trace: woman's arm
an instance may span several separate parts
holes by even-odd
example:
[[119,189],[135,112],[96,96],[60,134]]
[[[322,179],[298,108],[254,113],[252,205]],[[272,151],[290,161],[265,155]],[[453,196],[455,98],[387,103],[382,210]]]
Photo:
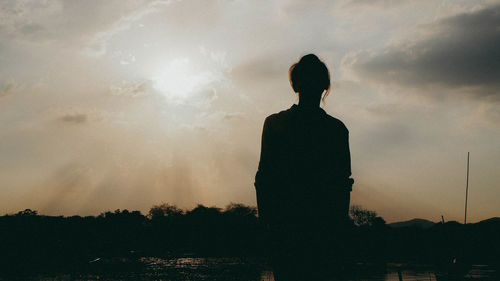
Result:
[[349,214],[350,200],[350,193],[352,190],[352,186],[354,181],[351,177],[351,161],[349,143],[349,132],[346,127],[344,136],[342,140],[342,164],[343,162],[341,174],[342,176],[341,190],[338,195],[340,200],[337,202],[339,209],[339,213],[343,218],[348,218]]
[[352,174],[351,171],[351,161],[349,143],[349,132],[346,127],[345,131],[345,135],[343,139],[342,146],[343,144],[342,151],[342,156],[344,165],[343,166],[343,172],[342,170],[343,179],[345,179],[345,183],[343,184],[348,191],[352,191],[352,186],[354,182],[355,181],[351,178],[350,178]]
[[273,179],[272,173],[273,161],[272,153],[273,154],[272,146],[271,131],[271,120],[270,116],[265,119],[263,129],[261,143],[261,150],[260,159],[257,172],[255,178],[255,183],[254,183],[256,191],[258,210],[259,217],[262,221],[266,221],[268,217],[268,212],[270,207],[270,189],[273,185],[271,183]]

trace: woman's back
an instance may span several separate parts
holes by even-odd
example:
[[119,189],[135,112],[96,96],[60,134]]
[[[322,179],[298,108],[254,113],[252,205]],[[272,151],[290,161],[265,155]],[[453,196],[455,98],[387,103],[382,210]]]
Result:
[[268,214],[270,223],[298,222],[304,219],[309,221],[339,214],[333,201],[337,197],[350,191],[350,158],[348,140],[348,130],[341,121],[329,115],[321,108],[311,108],[299,106],[294,104],[291,108],[269,116],[265,122],[262,141],[261,159],[256,177],[255,185],[258,193],[266,194],[264,210],[258,210]]

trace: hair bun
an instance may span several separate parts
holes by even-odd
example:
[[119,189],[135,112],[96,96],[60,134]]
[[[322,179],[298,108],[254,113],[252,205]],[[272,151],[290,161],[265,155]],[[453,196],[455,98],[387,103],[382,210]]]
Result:
[[330,88],[330,74],[325,64],[314,54],[308,54],[301,57],[299,61],[291,66],[289,70],[289,78],[291,86],[296,93],[309,94],[317,94],[321,95],[325,89],[327,92],[324,97],[327,95]]
[[299,65],[302,62],[316,62],[320,61],[318,57],[316,55],[312,54],[310,54],[303,56],[299,61]]

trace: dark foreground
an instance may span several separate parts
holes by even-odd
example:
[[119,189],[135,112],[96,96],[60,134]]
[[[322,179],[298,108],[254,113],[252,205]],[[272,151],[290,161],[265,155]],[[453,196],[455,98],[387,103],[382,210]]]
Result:
[[[16,214],[0,216],[0,280],[227,280],[272,280],[272,274],[264,257],[269,256],[268,233],[259,222],[255,208],[234,203],[223,209],[200,205],[191,210],[181,210],[171,205],[163,204],[152,208],[146,216],[137,211],[118,210],[104,213],[96,217],[90,216],[57,217],[38,215],[36,211],[25,210]],[[341,259],[350,264],[341,280],[500,280],[497,269],[500,264],[500,218],[494,218],[471,224],[464,225],[457,222],[432,223],[428,226],[408,225],[390,226],[374,212],[356,208],[351,213],[352,223],[345,229],[350,233],[343,243],[347,248]],[[428,267],[416,266],[427,263]]]
[[[136,281],[155,280],[173,281],[188,280],[230,280],[253,281],[274,281],[272,270],[265,260],[257,258],[224,258],[207,257],[203,258],[197,257],[168,258],[142,257],[133,263],[126,259],[121,258],[105,259],[90,262],[88,267],[83,271],[72,273],[56,273],[34,274],[0,277],[0,280],[18,280],[47,281],[51,280],[66,281],[89,280],[132,280]],[[432,281],[449,280],[464,280],[489,281],[498,280],[498,270],[488,265],[474,265],[460,278],[447,276],[432,266],[389,263],[376,268],[368,264],[360,264],[354,265],[349,275],[342,278],[342,280],[387,281],[412,280],[428,280]]]

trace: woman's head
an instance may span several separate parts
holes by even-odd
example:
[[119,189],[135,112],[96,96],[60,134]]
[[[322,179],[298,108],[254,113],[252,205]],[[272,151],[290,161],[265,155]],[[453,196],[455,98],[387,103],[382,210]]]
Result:
[[290,83],[294,91],[299,94],[300,99],[301,98],[320,98],[324,91],[326,91],[323,97],[323,99],[327,96],[330,90],[330,74],[328,69],[324,63],[314,54],[309,54],[304,56],[296,63],[291,66],[289,70],[289,77]]

